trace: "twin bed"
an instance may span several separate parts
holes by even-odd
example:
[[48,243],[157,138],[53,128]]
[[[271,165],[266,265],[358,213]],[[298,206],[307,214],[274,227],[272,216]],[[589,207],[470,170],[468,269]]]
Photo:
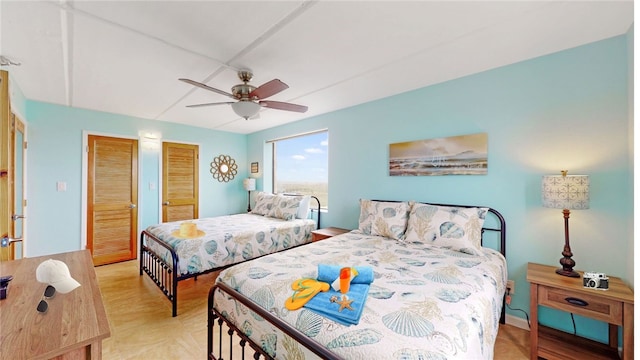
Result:
[[[311,242],[311,232],[317,228],[320,221],[320,201],[314,196],[269,195],[260,193],[256,197],[256,206],[251,213],[239,214],[190,220],[188,224],[195,224],[192,234],[179,232],[186,223],[182,221],[163,223],[151,226],[142,232],[140,238],[140,275],[146,273],[172,303],[172,316],[177,316],[178,282],[182,280],[225,268],[229,266],[272,253],[293,248]],[[318,204],[315,209],[317,222],[309,217],[309,204],[311,198]]]
[[[223,359],[223,323],[228,328],[229,342],[225,347],[232,351],[235,333],[242,348],[243,359],[246,343],[254,350],[254,358],[305,359],[315,358],[332,359],[492,359],[499,322],[504,324],[504,298],[507,276],[505,253],[505,223],[501,214],[494,209],[468,206],[361,200],[361,212],[358,229],[324,240],[238,264],[221,272],[209,294],[208,331],[208,359]],[[304,307],[294,311],[286,310],[284,303],[292,294],[292,283],[298,278],[317,278],[320,264],[371,267],[374,275],[359,322],[355,325],[342,325]],[[224,358],[234,358],[232,353]]]

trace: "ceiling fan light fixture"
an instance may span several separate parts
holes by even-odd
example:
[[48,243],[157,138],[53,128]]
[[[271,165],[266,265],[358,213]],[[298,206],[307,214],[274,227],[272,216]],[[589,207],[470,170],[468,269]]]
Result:
[[235,113],[246,120],[259,117],[259,112],[262,107],[272,109],[290,111],[302,113],[306,112],[309,107],[306,106],[277,101],[264,100],[288,88],[288,85],[278,79],[274,79],[257,87],[247,83],[253,77],[251,72],[247,70],[242,70],[237,73],[243,83],[232,87],[232,93],[217,89],[196,81],[184,78],[180,78],[179,80],[186,83],[236,100],[236,102],[216,102],[203,104],[187,105],[189,108],[197,107],[219,105],[231,105]]
[[261,107],[259,104],[251,101],[239,101],[231,104],[232,108],[237,115],[247,120],[252,117],[258,113]]

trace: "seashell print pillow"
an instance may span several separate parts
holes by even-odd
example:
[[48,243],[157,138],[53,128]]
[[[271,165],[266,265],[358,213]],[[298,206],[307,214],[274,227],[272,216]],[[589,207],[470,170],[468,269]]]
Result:
[[481,231],[488,209],[475,207],[471,208],[450,207],[419,203],[412,203],[405,237],[405,241],[427,243],[472,255],[481,255]]
[[276,195],[272,206],[267,215],[267,216],[281,219],[286,220],[291,220],[295,219],[298,212],[299,206],[305,196],[296,196]]
[[382,236],[402,241],[407,227],[407,222],[410,206],[408,202],[386,202],[361,199],[360,204],[361,211],[360,213],[358,230],[365,234]]
[[254,207],[251,212],[254,214],[268,216],[273,207],[276,205],[275,202],[277,200],[276,195],[270,194],[263,192],[258,192],[256,195],[256,203]]

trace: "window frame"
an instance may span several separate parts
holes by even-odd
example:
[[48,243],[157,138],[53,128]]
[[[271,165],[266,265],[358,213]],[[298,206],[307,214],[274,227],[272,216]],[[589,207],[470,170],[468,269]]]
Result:
[[[266,141],[266,145],[270,145],[271,151],[270,150],[271,164],[271,192],[276,194],[277,188],[277,178],[276,174],[277,168],[277,142],[323,133],[326,133],[328,142],[329,136],[329,132],[328,128],[324,128],[307,132],[290,135]],[[329,181],[328,177],[329,165],[328,143],[327,145],[326,163],[327,167],[327,179],[326,184],[327,190],[327,200],[321,202],[321,209],[325,211],[328,210],[328,195]],[[291,194],[291,192],[285,192],[283,193]],[[308,194],[316,196],[319,194]]]

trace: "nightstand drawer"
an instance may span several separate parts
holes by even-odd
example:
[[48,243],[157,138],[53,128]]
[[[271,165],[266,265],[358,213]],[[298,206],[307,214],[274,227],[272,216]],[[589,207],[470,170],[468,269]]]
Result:
[[623,311],[623,304],[621,302],[600,297],[596,295],[594,296],[564,289],[540,286],[538,293],[538,304],[588,317],[606,322],[611,324],[622,325]]

